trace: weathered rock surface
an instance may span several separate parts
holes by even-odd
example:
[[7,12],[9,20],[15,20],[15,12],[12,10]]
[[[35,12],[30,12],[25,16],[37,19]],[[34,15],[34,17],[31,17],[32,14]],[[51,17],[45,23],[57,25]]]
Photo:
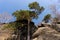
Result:
[[33,38],[35,39],[32,40],[60,40],[60,33],[53,29],[49,27],[40,27],[42,28],[38,28],[38,30],[33,34]]
[[2,24],[4,25],[0,25],[0,40],[5,40],[10,37],[11,37],[12,33],[12,30],[7,29],[3,30],[4,26],[8,25],[6,24]]

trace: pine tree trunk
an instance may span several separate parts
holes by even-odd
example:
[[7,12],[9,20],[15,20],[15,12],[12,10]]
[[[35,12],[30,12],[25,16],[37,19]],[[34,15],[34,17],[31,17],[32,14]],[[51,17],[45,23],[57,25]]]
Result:
[[17,33],[18,37],[17,35],[17,40],[20,40],[21,36],[20,38],[20,34],[21,30],[18,30],[18,35]]
[[27,40],[30,40],[30,25],[29,27],[30,20],[28,18],[28,31]]

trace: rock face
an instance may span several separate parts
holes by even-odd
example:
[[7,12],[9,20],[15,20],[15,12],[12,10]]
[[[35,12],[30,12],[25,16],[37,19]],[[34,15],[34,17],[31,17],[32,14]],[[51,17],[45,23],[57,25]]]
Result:
[[4,27],[5,26],[8,24],[3,24],[1,25],[0,26],[0,40],[7,40],[7,38],[11,37],[12,33],[12,31],[8,29],[2,30]]
[[33,35],[33,40],[60,40],[60,33],[53,29],[49,27],[40,27],[42,28],[38,28],[38,29]]

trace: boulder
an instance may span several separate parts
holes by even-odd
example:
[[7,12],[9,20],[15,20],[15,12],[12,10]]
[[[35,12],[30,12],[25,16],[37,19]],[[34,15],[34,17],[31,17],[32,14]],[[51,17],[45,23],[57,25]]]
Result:
[[38,28],[38,29],[33,35],[33,40],[60,40],[60,33],[53,29],[49,27],[42,27]]

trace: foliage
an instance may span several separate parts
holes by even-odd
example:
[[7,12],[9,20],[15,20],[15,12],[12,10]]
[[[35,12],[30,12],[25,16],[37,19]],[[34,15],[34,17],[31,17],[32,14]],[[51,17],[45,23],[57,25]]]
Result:
[[40,14],[44,9],[44,7],[39,6],[39,3],[35,2],[31,3],[30,2],[29,7],[30,9],[34,9],[34,11],[38,14]]
[[12,30],[16,30],[15,23],[7,23],[6,26],[4,26],[3,30],[8,29]]
[[33,11],[25,10],[20,10],[13,13],[13,14],[16,18],[18,20],[27,19],[31,19],[35,17],[36,18],[37,18],[37,14]]
[[43,20],[46,22],[48,22],[51,17],[51,14],[47,14],[44,18]]

